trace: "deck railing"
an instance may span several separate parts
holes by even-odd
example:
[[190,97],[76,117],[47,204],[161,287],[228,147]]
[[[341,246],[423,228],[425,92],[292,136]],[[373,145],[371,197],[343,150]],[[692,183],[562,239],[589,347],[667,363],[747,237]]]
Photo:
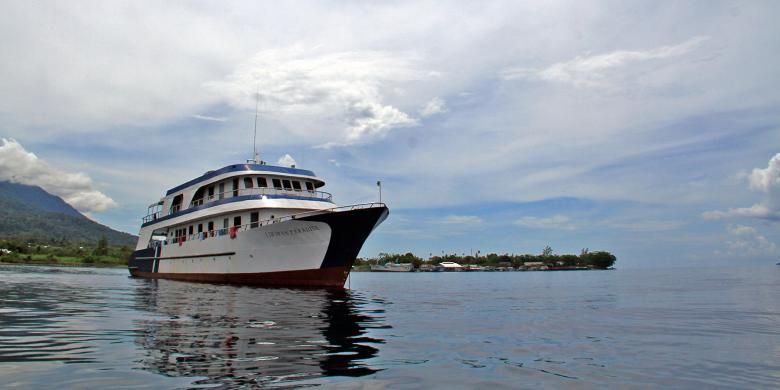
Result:
[[[195,207],[215,201],[239,196],[254,195],[258,196],[271,195],[275,196],[280,195],[293,196],[319,200],[332,201],[332,194],[323,191],[290,189],[267,187],[257,187],[226,191],[212,195],[199,198],[192,201],[189,207]],[[174,214],[182,210],[182,204],[177,204],[172,206],[169,213],[163,213],[163,211],[159,211],[149,214],[142,218],[142,222],[145,223],[153,221],[164,216]]]
[[177,244],[181,241],[185,245],[187,241],[202,240],[213,238],[217,238],[230,235],[232,229],[236,234],[242,232],[274,224],[297,219],[308,216],[317,215],[326,213],[347,211],[377,207],[385,207],[384,203],[374,203],[367,203],[336,207],[328,209],[315,210],[298,213],[285,216],[251,222],[244,224],[226,228],[222,228],[188,235],[175,237],[161,241],[162,245]]
[[192,201],[190,207],[199,206],[205,203],[237,196],[254,195],[284,195],[332,201],[332,194],[322,191],[309,190],[289,188],[259,187],[255,188],[248,188],[226,191],[212,195],[207,195]]

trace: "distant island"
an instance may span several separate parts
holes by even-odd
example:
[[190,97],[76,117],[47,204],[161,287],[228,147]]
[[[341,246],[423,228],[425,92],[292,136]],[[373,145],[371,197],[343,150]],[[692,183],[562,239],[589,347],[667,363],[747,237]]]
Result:
[[554,254],[552,248],[548,246],[538,255],[527,254],[515,255],[490,253],[486,255],[465,255],[447,254],[440,256],[432,256],[428,259],[424,260],[410,252],[403,254],[380,253],[377,257],[368,259],[358,258],[354,267],[354,271],[366,271],[375,270],[386,264],[411,264],[411,271],[438,271],[442,270],[483,271],[523,271],[588,270],[592,269],[599,270],[611,269],[617,260],[614,255],[606,251],[591,251],[586,248],[578,255],[570,254]]

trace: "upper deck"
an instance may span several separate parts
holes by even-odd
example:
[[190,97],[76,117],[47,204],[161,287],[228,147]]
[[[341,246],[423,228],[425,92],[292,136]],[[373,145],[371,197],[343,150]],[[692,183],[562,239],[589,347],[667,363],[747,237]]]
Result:
[[313,171],[300,169],[291,167],[282,167],[263,164],[237,164],[226,166],[217,170],[207,172],[201,176],[184,183],[167,191],[166,196],[207,181],[214,178],[231,173],[245,171],[273,173],[285,175],[291,175],[299,177],[306,177],[316,182],[315,187],[322,187],[325,183],[321,179],[317,178]]
[[214,206],[246,200],[261,199],[290,199],[332,202],[331,193],[314,190],[326,184],[311,171],[302,169],[273,166],[262,164],[234,164],[214,171],[210,171],[199,177],[168,190],[165,197],[149,207],[149,212],[143,219],[143,226]]

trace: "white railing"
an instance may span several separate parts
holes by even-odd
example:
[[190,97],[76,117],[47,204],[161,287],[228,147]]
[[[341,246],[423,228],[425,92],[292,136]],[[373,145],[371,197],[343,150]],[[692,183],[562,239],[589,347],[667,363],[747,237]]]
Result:
[[231,227],[218,229],[176,237],[162,241],[162,245],[178,244],[180,240],[184,244],[189,241],[213,238],[217,238],[230,235],[230,231],[234,229],[236,233],[242,232],[261,227],[292,220],[299,219],[303,217],[334,212],[339,212],[378,207],[385,207],[385,203],[366,203],[353,205],[334,207],[335,208],[308,211],[289,215],[270,219],[267,219]]
[[[327,201],[332,201],[332,194],[323,191],[290,189],[267,187],[259,187],[257,188],[249,188],[225,191],[217,194],[196,199],[191,202],[189,207],[195,207],[215,201],[238,196],[254,195],[258,196],[269,195],[280,195],[295,196],[312,199],[319,199]],[[182,205],[178,204],[172,206],[169,213],[163,215],[163,211],[159,211],[149,214],[142,218],[142,222],[145,223],[153,221],[164,216],[174,214],[182,210]]]

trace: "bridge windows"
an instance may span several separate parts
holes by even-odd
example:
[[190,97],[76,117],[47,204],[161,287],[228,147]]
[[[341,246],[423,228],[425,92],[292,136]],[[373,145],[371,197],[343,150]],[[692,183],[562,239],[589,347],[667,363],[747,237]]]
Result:
[[250,177],[245,177],[244,180],[244,188],[249,189],[253,188],[253,179]]
[[294,190],[297,191],[301,191],[301,185],[299,181],[292,181],[292,185]]
[[292,190],[292,188],[291,181],[286,179],[283,180],[284,189],[287,190]]
[[280,190],[282,189],[282,184],[280,179],[272,179],[273,185],[275,189]]
[[238,178],[234,178],[232,181],[233,198],[239,196],[239,182]]
[[268,187],[266,178],[262,177],[258,177],[257,180],[257,186],[263,188]]
[[314,186],[313,183],[307,181],[306,183],[305,181],[306,189],[311,192],[315,191],[314,190]]

